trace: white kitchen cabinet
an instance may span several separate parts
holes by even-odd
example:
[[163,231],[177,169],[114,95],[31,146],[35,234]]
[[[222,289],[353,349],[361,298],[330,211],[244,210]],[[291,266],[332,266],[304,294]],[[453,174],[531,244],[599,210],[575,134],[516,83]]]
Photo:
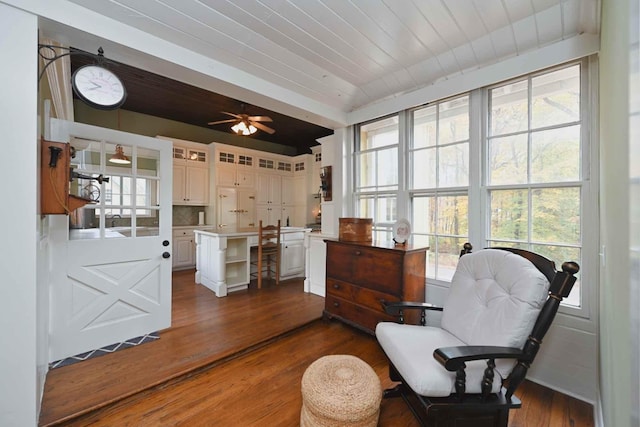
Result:
[[307,190],[307,179],[306,175],[298,175],[293,178],[293,204],[298,206],[306,204],[309,196],[309,192]]
[[209,200],[209,173],[208,168],[199,166],[194,166],[182,161],[174,161],[173,170],[173,205],[182,205],[203,206],[208,204]]
[[[210,194],[216,194],[217,190],[224,187],[248,189],[255,191],[255,205],[253,209],[255,224],[260,220],[265,224],[275,224],[279,218],[283,226],[289,221],[290,226],[303,226],[315,220],[311,211],[314,206],[310,206],[311,194],[319,188],[310,189],[311,177],[311,168],[314,164],[313,156],[305,154],[293,157],[267,153],[213,142],[210,146],[210,155],[215,163],[215,178],[212,182],[216,190]],[[228,216],[228,209],[219,210],[218,200],[212,200],[217,217],[215,223],[233,223]]]
[[[270,205],[256,205],[257,220],[256,225],[262,220],[263,225],[273,225],[277,224],[277,220],[281,220],[281,207],[273,207]],[[281,222],[281,226],[285,226],[285,222]]]
[[[256,186],[256,201],[257,221],[262,220],[264,225],[270,224],[272,225],[276,224],[278,219],[282,220],[281,205],[282,204],[281,195],[282,176],[274,173],[266,173],[264,174],[259,174]],[[280,224],[285,225],[284,220]]]
[[303,235],[301,232],[300,239],[290,240],[285,240],[282,245],[281,270],[280,274],[282,279],[300,276],[304,274],[305,266],[305,252]]
[[253,190],[238,188],[218,187],[217,194],[217,216],[218,220],[217,227],[221,229],[229,229],[257,227],[256,216],[255,191]]
[[279,206],[281,203],[281,190],[282,176],[275,174],[259,174],[256,184],[257,196],[256,203],[260,205],[268,205]]
[[224,165],[218,164],[216,168],[216,182],[217,186],[222,186],[242,188],[254,188],[256,180],[254,171],[243,167],[239,167],[235,165]]
[[290,207],[295,205],[295,198],[294,177],[285,177],[283,176],[281,180],[281,202],[282,206],[286,206]]
[[254,165],[254,156],[250,154],[241,151],[222,148],[218,148],[216,154],[216,185],[221,186],[243,188],[249,188],[253,189],[256,183],[256,175]]
[[208,146],[200,143],[161,136],[156,137],[173,142],[173,205],[206,206],[209,202],[209,161]]
[[175,270],[191,268],[195,266],[195,241],[194,228],[190,228],[186,229],[173,229],[172,256],[172,268]]
[[195,245],[193,236],[181,236],[179,237],[174,237],[173,244],[172,265],[173,269],[189,268],[195,266]]

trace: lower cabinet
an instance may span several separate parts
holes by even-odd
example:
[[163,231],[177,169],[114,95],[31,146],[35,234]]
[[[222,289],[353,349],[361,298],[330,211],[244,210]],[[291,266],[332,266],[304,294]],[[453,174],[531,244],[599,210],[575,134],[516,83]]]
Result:
[[194,230],[199,229],[208,229],[205,227],[195,227],[191,228],[181,228],[173,230],[172,255],[172,270],[180,270],[194,268],[196,264],[196,247]]
[[175,230],[173,231],[172,254],[172,268],[175,270],[193,268],[195,265],[195,236],[193,232],[194,229],[183,229]]
[[281,270],[280,274],[281,278],[285,278],[296,277],[304,275],[305,267],[304,233],[292,233],[291,235],[283,234],[284,237],[282,245],[281,262]]

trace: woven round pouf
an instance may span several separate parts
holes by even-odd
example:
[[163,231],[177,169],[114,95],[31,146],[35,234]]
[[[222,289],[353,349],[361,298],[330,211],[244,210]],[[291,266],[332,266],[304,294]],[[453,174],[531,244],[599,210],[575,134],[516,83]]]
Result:
[[374,370],[365,362],[355,356],[347,355],[332,355],[322,357],[311,364],[306,370],[302,378],[302,404],[300,426],[305,427],[344,427],[348,426],[361,427],[377,427],[382,391],[380,381]]

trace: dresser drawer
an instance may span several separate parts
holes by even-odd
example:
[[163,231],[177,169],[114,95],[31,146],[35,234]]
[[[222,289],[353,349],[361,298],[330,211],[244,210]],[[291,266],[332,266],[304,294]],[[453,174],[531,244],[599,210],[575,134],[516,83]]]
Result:
[[400,299],[396,296],[365,288],[353,285],[333,279],[327,278],[326,290],[328,294],[369,308],[375,311],[378,311],[384,313],[382,306],[382,301],[399,301]]
[[395,321],[394,317],[388,315],[378,310],[373,310],[368,308],[348,301],[329,294],[325,300],[325,312],[330,317],[337,317],[345,322],[364,330],[370,333],[374,333],[377,323],[381,321]]
[[368,287],[386,293],[399,296],[403,278],[403,266],[402,253],[389,250],[342,244],[332,244],[327,256],[327,276],[336,279]]

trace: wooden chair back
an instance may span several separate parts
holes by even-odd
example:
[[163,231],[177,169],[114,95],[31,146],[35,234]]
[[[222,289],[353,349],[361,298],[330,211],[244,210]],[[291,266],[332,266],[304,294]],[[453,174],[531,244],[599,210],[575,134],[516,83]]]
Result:
[[[530,261],[550,281],[549,294],[537,318],[532,331],[525,344],[522,351],[523,355],[509,376],[506,397],[510,398],[520,384],[525,378],[527,372],[539,350],[543,339],[550,327],[554,319],[562,300],[568,296],[576,280],[575,274],[579,271],[579,265],[571,261],[562,263],[562,271],[557,271],[554,262],[538,254],[525,250],[506,247],[492,247],[491,249],[505,250],[519,255]],[[472,251],[471,244],[466,242],[460,256]]]
[[[262,287],[263,270],[267,272],[267,278],[271,281],[271,274],[275,273],[275,283],[279,285],[280,269],[281,247],[281,229],[280,220],[278,220],[276,225],[264,225],[260,219],[258,232],[257,277],[258,288]],[[266,261],[266,270],[263,265],[264,261]],[[272,263],[275,263],[275,270],[272,266]]]

